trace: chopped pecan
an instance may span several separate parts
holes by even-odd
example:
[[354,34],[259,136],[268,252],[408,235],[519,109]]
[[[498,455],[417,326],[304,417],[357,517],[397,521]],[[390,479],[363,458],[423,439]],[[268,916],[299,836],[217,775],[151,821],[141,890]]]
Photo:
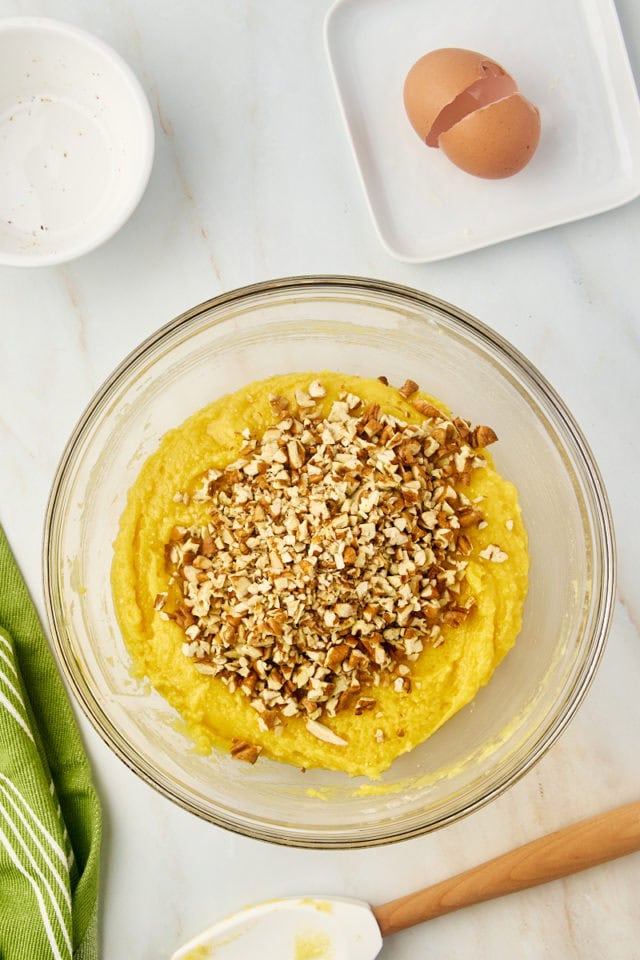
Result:
[[414,381],[408,378],[403,385],[399,388],[399,392],[406,398],[408,398],[417,392],[419,388],[418,384]]
[[414,398],[411,402],[414,408],[427,417],[431,419],[443,419],[443,414],[439,409],[429,402],[421,398]]
[[475,428],[472,435],[473,437],[473,446],[477,448],[483,448],[497,441],[498,439],[497,435],[491,427],[483,425],[480,425]]
[[244,761],[254,765],[262,751],[262,747],[252,743],[234,738],[230,750],[231,756],[235,759]]
[[[160,594],[154,602],[160,619],[173,619],[185,633],[184,653],[202,674],[214,676],[249,699],[263,730],[273,729],[290,717],[306,717],[317,737],[324,730],[318,719],[352,708],[358,716],[376,702],[370,692],[383,682],[404,693],[411,689],[412,665],[426,645],[442,643],[441,624],[461,624],[474,603],[461,600],[467,558],[474,547],[465,530],[484,524],[480,510],[461,492],[482,460],[473,453],[473,442],[489,442],[494,432],[456,417],[453,421],[427,401],[415,396],[418,384],[408,379],[400,391],[426,419],[407,424],[346,390],[326,409],[318,402],[328,393],[320,380],[313,380],[306,390],[291,391],[296,403],[284,397],[269,397],[276,421],[258,437],[243,429],[238,459],[221,471],[208,469],[194,498],[207,512],[207,523],[187,527],[176,524],[165,547],[170,597],[179,596],[174,609]],[[252,745],[238,740],[233,753],[251,762]],[[479,556],[501,563],[507,556],[493,545]],[[181,490],[173,500],[187,507],[191,501]]]

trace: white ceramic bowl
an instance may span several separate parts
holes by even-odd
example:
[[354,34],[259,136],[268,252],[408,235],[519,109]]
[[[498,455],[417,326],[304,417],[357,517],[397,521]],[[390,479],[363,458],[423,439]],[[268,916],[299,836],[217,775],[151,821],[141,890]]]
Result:
[[146,188],[153,160],[154,134],[151,112],[145,94],[130,68],[115,51],[98,39],[72,25],[48,19],[28,17],[0,20],[0,263],[13,266],[49,265],[69,260],[90,251],[111,237],[131,215]]

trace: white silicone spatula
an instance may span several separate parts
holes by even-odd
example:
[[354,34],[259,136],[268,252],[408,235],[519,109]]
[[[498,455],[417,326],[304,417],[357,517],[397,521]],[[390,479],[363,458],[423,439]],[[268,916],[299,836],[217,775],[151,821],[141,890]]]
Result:
[[359,900],[314,896],[273,900],[244,910],[213,926],[178,950],[172,960],[268,960],[374,960],[381,950],[383,937],[458,909],[554,880],[640,850],[640,802],[634,802],[552,833],[432,886],[376,907]]

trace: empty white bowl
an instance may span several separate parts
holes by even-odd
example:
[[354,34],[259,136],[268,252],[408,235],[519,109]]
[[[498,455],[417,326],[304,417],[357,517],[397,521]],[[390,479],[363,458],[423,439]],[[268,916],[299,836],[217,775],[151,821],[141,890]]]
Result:
[[143,195],[151,170],[154,145],[153,123],[148,101],[135,75],[121,57],[101,40],[71,25],[53,20],[27,17],[0,20],[0,264],[21,266],[56,264],[80,256],[106,241],[125,223]]

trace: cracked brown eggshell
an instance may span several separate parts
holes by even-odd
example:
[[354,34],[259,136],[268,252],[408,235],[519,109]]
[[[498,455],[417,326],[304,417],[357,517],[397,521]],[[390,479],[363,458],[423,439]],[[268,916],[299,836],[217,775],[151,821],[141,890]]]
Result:
[[439,145],[448,158],[457,166],[475,176],[490,179],[509,178],[525,167],[537,148],[540,132],[539,114],[534,106],[521,94],[517,93],[470,113],[440,136]]
[[451,161],[466,172],[482,178],[495,179],[509,177],[523,169],[534,154],[540,138],[540,117],[537,108],[520,93],[513,77],[496,61],[478,52],[457,48],[441,48],[420,58],[409,71],[404,86],[404,103],[409,121],[418,135],[428,146],[440,147]]

